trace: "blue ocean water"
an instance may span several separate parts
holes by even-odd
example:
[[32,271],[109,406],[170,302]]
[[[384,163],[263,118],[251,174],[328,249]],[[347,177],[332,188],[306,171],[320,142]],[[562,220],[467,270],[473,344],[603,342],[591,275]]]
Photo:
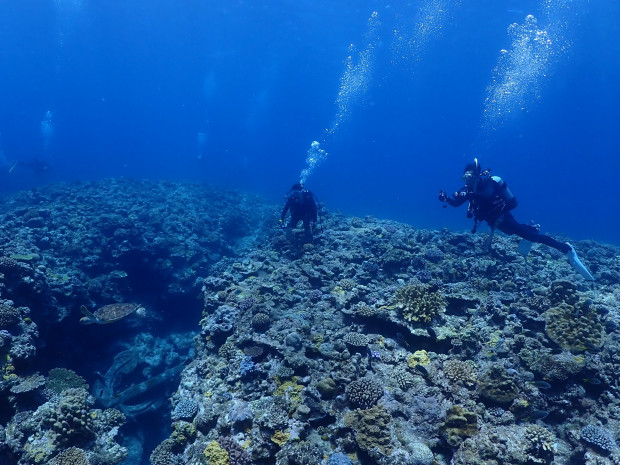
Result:
[[327,207],[352,214],[394,218],[422,227],[468,229],[465,212],[442,208],[437,199],[438,189],[458,190],[464,164],[475,156],[507,181],[519,201],[517,220],[539,222],[548,233],[620,243],[615,175],[620,172],[617,137],[620,70],[620,4],[609,0],[487,0],[478,2],[426,0],[412,2],[296,0],[251,1],[87,0],[5,0],[0,7],[0,187],[6,193],[52,182],[119,177],[197,181],[260,193],[275,202],[308,170],[306,184]]

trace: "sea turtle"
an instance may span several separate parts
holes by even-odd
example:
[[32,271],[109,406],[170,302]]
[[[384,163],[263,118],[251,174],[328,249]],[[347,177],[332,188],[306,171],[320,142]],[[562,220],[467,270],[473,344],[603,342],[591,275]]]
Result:
[[144,312],[145,308],[137,304],[129,303],[116,303],[112,304],[106,305],[91,313],[86,306],[81,306],[81,312],[85,315],[80,320],[80,324],[106,324],[115,322],[136,311]]

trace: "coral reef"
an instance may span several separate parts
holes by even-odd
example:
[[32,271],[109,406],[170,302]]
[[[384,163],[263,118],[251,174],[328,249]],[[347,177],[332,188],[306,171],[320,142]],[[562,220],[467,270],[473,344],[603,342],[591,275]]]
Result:
[[[279,208],[247,195],[182,184],[111,180],[46,188],[18,194],[0,208],[5,230],[0,255],[0,462],[9,465],[84,463],[103,465],[150,460],[153,465],[207,464],[236,465],[458,465],[619,464],[616,439],[620,431],[620,305],[618,248],[589,241],[572,242],[598,278],[595,284],[583,282],[555,250],[534,244],[527,261],[517,252],[515,238],[496,235],[492,252],[482,253],[485,236],[420,229],[386,220],[347,217],[323,210],[321,233],[309,241],[276,229]],[[143,303],[146,315],[135,313],[111,325],[78,326],[80,305],[95,307],[115,301]],[[148,449],[135,431],[146,417],[164,419],[158,445]],[[84,360],[81,366],[45,359],[44,351],[67,354],[67,361]],[[195,332],[177,333],[170,329],[183,322]],[[80,349],[91,338],[96,351]]]

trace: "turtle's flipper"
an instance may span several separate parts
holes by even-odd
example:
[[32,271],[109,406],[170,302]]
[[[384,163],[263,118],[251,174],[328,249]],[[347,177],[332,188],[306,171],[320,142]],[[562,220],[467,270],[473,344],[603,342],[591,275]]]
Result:
[[80,323],[83,324],[91,324],[98,323],[98,321],[97,317],[88,310],[86,306],[82,305],[81,307],[81,311],[83,315],[85,316],[80,319]]

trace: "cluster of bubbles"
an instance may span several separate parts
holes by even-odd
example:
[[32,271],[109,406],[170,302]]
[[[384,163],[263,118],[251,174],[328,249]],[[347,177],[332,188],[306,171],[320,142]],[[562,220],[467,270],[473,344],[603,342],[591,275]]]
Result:
[[[515,23],[507,27],[511,46],[501,51],[491,82],[487,88],[482,121],[482,134],[487,137],[489,132],[500,127],[515,113],[528,110],[540,97],[545,78],[553,71],[553,67],[570,48],[568,29],[576,18],[579,4],[589,0],[541,0],[541,9],[544,26],[532,15],[528,15],[522,24]],[[300,176],[302,184],[328,154],[320,145],[334,135],[349,115],[352,107],[360,101],[367,92],[370,85],[379,38],[378,29],[380,25],[377,12],[373,12],[368,21],[367,46],[357,54],[354,45],[350,46],[336,101],[337,110],[334,118],[320,141],[313,141],[307,152],[306,165]],[[404,10],[396,19],[392,44],[392,62],[418,61],[430,42],[440,36],[446,23],[450,20],[453,8],[460,4],[461,0],[421,0],[420,4],[408,4],[404,9],[416,8],[415,15]]]
[[528,15],[523,24],[512,23],[507,29],[511,42],[510,48],[501,50],[485,100],[482,127],[483,133],[498,129],[514,114],[523,111],[528,111],[533,104],[540,99],[543,84],[561,57],[567,53],[571,45],[566,32],[571,21],[570,15],[575,13],[572,7],[579,1],[563,0],[543,0],[543,11],[547,22],[543,28],[533,15]]
[[345,61],[345,70],[341,78],[340,88],[336,100],[337,111],[334,119],[328,129],[326,129],[326,136],[334,134],[348,115],[352,105],[358,102],[367,91],[372,75],[375,55],[379,37],[377,31],[380,25],[378,14],[375,10],[368,20],[368,28],[366,36],[369,41],[365,49],[356,55],[355,47],[352,43],[349,47],[349,53]]
[[441,35],[444,24],[448,21],[451,9],[459,4],[459,1],[450,2],[447,0],[423,0],[416,15],[410,15],[406,12],[397,18],[397,24],[393,32],[392,52],[393,62],[406,61],[416,61],[420,59],[421,55],[430,39],[435,39]]
[[54,131],[52,117],[53,119],[53,115],[51,110],[47,110],[40,124],[40,128],[43,139],[44,146],[44,150],[47,151],[49,147],[51,139],[53,135]]
[[[370,83],[379,39],[378,30],[381,24],[378,17],[378,13],[375,11],[369,16],[366,36],[367,44],[363,50],[356,54],[356,50],[353,44],[349,46],[349,53],[345,61],[345,70],[341,78],[340,87],[336,100],[337,111],[333,120],[323,135],[322,142],[326,141],[328,137],[333,136],[350,113],[351,107],[359,102],[367,91]],[[321,143],[314,140],[307,151],[306,166],[300,173],[300,182],[303,184],[316,167],[328,156],[327,152],[320,147]]]
[[306,160],[306,168],[303,169],[300,176],[300,182],[303,186],[309,176],[316,167],[326,158],[328,154],[325,150],[320,147],[320,143],[317,141],[313,141],[307,151]]
[[[341,78],[339,91],[335,102],[337,109],[335,116],[323,135],[322,143],[335,134],[341,125],[348,117],[352,107],[360,102],[363,97],[367,92],[372,76],[376,53],[380,38],[378,32],[381,25],[376,10],[368,20],[368,27],[366,35],[368,45],[357,54],[354,45],[349,46],[349,53],[345,61],[345,70]],[[444,25],[448,19],[451,9],[460,3],[460,0],[453,1],[445,0],[423,0],[421,5],[410,5],[411,8],[416,8],[416,14],[411,14],[407,11],[400,14],[397,19],[398,24],[395,28],[392,49],[393,61],[408,60],[418,60],[430,39],[439,36]],[[307,152],[306,166],[302,171],[300,176],[302,184],[313,171],[327,156],[327,152],[321,148],[321,142],[313,141]]]

